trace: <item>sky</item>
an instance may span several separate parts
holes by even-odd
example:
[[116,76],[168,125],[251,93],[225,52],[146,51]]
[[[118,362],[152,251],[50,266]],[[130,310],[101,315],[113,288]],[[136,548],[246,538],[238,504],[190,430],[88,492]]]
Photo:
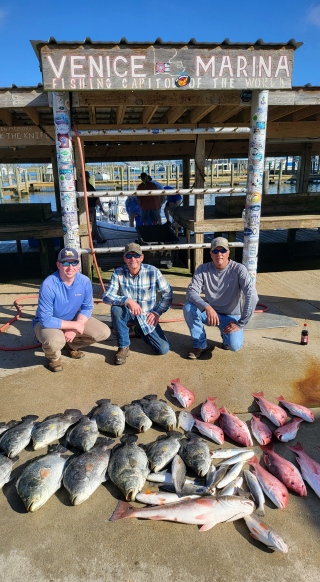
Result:
[[51,36],[60,41],[82,41],[88,36],[94,41],[118,41],[124,37],[129,41],[154,41],[158,36],[164,41],[188,41],[193,37],[199,42],[222,42],[226,37],[232,42],[254,42],[260,38],[266,43],[286,43],[291,39],[305,44],[294,52],[293,86],[309,85],[320,86],[320,0],[312,2],[308,0],[267,0],[263,2],[248,0],[244,3],[237,0],[162,0],[89,0],[62,0],[51,1],[45,0],[0,0],[0,87],[23,86],[33,86],[43,82],[38,61],[29,40],[47,41]]

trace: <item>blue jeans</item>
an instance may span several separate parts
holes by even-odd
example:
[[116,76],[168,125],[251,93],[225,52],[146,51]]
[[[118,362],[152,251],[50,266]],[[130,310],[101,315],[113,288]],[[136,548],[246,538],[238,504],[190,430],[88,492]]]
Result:
[[137,334],[158,354],[164,355],[169,351],[170,347],[167,339],[159,324],[156,327],[150,334],[144,334],[137,320],[132,315],[127,306],[112,306],[111,309],[112,324],[117,336],[118,348],[124,348],[130,346],[129,331],[127,323],[131,322],[135,322]]
[[[203,349],[207,347],[207,341],[204,324],[208,325],[206,311],[200,311],[192,302],[186,302],[183,308],[183,311],[185,319],[190,331],[192,340],[192,344],[194,348],[199,348]],[[223,330],[230,321],[236,322],[240,319],[240,315],[226,315],[218,313],[219,319],[219,325],[218,325],[223,343],[230,351],[236,351],[240,350],[243,344],[243,338],[244,332],[243,328],[228,334],[224,334]]]
[[152,209],[150,210],[142,210],[141,215],[143,223],[144,224],[149,224],[149,221],[151,221],[151,223],[157,223],[158,219],[158,210]]

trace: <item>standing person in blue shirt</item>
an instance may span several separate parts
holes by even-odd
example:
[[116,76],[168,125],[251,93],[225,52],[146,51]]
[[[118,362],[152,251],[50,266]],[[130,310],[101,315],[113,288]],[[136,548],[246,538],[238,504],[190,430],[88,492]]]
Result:
[[79,255],[76,249],[66,247],[59,252],[57,263],[57,271],[45,279],[40,287],[37,312],[33,322],[34,332],[49,362],[49,369],[54,372],[62,371],[61,350],[65,348],[70,357],[76,359],[83,358],[86,354],[79,349],[94,343],[106,340],[110,334],[109,326],[90,316],[93,308],[92,284],[89,278],[79,273]]
[[[170,348],[168,341],[159,324],[160,316],[169,309],[172,302],[172,289],[158,268],[143,263],[144,256],[140,244],[130,243],[125,246],[124,261],[125,265],[115,270],[108,288],[102,297],[104,302],[111,305],[112,324],[117,336],[118,349],[116,353],[114,364],[119,365],[124,364],[129,354],[129,348],[130,344],[128,322],[135,322],[135,332],[158,354],[166,354]],[[161,292],[161,299],[157,303],[157,292]]]
[[142,212],[140,207],[136,196],[128,196],[125,202],[125,205],[127,213],[129,217],[129,223],[130,227],[134,227],[134,222],[136,226],[142,226],[143,222],[141,216]]
[[[166,203],[164,208],[164,212],[166,219],[167,223],[170,223],[170,219],[169,208],[172,207],[176,207],[181,205],[182,201],[182,195],[178,194],[173,194],[175,195],[167,195],[166,199]],[[174,188],[171,186],[165,186],[166,191],[167,190],[171,190]]]
[[204,328],[204,324],[218,327],[220,332],[224,348],[233,351],[237,351],[241,349],[243,343],[244,327],[254,312],[258,299],[255,286],[245,266],[229,259],[230,252],[228,240],[222,237],[215,237],[211,243],[211,262],[199,266],[195,272],[191,282],[188,287],[186,297],[187,301],[183,309],[185,319],[190,331],[193,346],[188,355],[188,359],[198,359],[207,348],[206,334]]

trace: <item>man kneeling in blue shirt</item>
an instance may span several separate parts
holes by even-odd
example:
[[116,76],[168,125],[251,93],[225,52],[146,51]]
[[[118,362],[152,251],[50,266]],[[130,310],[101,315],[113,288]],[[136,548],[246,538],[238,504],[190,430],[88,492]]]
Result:
[[[230,252],[228,240],[222,237],[212,239],[211,246],[211,262],[202,265],[196,270],[188,287],[186,297],[187,301],[183,309],[185,319],[190,331],[193,347],[188,355],[188,359],[198,359],[207,348],[206,334],[204,328],[204,324],[218,327],[220,332],[224,348],[233,351],[238,351],[242,347],[244,327],[254,312],[258,299],[255,286],[245,266],[229,259]],[[204,298],[200,297],[203,291]]]
[[45,279],[40,287],[37,312],[33,322],[34,331],[49,362],[49,369],[55,372],[62,371],[61,350],[65,348],[71,358],[80,359],[86,355],[79,349],[94,343],[106,340],[110,335],[110,330],[108,326],[91,316],[93,305],[92,284],[89,278],[79,273],[79,255],[76,249],[66,247],[60,251],[57,260],[57,271]]
[[[125,266],[115,269],[108,288],[102,297],[104,302],[111,305],[111,314],[113,327],[116,333],[118,346],[114,363],[118,365],[124,364],[129,354],[130,345],[128,323],[136,322],[135,331],[157,354],[166,354],[170,349],[168,341],[159,324],[159,317],[170,308],[172,300],[172,289],[158,268],[143,263],[144,256],[140,244],[130,243],[125,246],[124,260]],[[157,290],[163,295],[157,304]]]

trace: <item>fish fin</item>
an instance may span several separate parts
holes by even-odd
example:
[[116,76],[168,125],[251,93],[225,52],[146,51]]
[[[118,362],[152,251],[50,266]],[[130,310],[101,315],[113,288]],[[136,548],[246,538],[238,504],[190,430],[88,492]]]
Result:
[[275,397],[275,398],[280,401],[285,401],[285,398],[281,395],[277,397]]
[[138,440],[138,436],[135,434],[133,435],[123,435],[120,439],[121,444],[126,445],[124,444],[129,444],[129,445],[134,443]]
[[207,531],[216,525],[216,523],[217,522],[213,521],[202,525],[199,529],[200,533],[201,532]]
[[101,399],[97,401],[96,400],[96,404],[100,405],[105,404],[109,404],[111,403],[111,399]]
[[175,378],[177,379],[172,379],[170,382],[172,383],[170,384],[175,383],[180,383],[180,378]]
[[142,398],[150,401],[155,400],[157,400],[157,395],[155,394],[150,394],[145,396]]
[[129,517],[130,517],[131,512],[135,510],[134,505],[133,507],[130,503],[126,502],[120,500],[109,521],[114,521]]
[[68,414],[76,416],[80,417],[79,418],[83,416],[81,411],[78,409],[66,409],[64,412],[64,414]]
[[48,453],[64,453],[68,451],[69,450],[60,444],[50,444],[52,445],[48,445]]
[[264,392],[262,391],[256,393],[252,393],[252,396],[255,397],[260,397],[264,398]]
[[27,416],[23,416],[22,419],[23,420],[36,420],[40,417],[36,415],[25,415]]

